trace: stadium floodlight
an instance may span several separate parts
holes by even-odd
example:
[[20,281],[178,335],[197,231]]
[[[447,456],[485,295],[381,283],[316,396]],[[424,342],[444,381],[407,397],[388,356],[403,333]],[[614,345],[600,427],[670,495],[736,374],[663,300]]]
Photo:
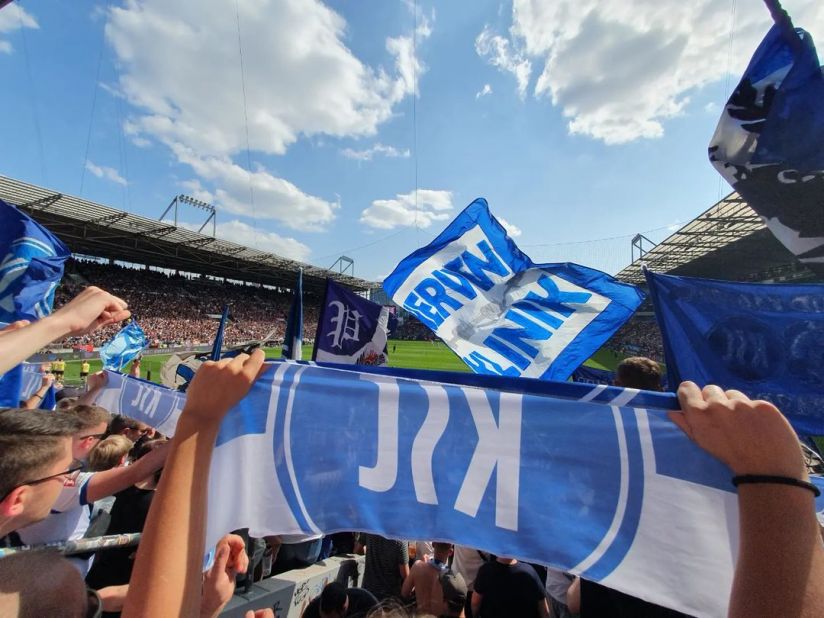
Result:
[[338,258],[334,264],[327,269],[327,271],[334,271],[337,267],[337,272],[340,274],[346,274],[348,271],[350,275],[354,277],[354,260],[347,256],[342,255]]
[[211,236],[215,238],[216,232],[216,210],[214,206],[210,204],[183,194],[181,194],[174,197],[172,201],[159,218],[158,221],[163,221],[170,210],[174,209],[174,226],[178,227],[178,206],[182,204],[191,206],[195,208],[203,210],[210,214],[197,231],[201,233],[211,220],[212,226],[212,232]]
[[[637,259],[640,259],[656,245],[655,243],[642,234],[636,234],[631,241],[631,262],[636,262],[635,252],[636,248],[638,251],[638,255]],[[647,245],[645,249],[644,245],[645,241]]]

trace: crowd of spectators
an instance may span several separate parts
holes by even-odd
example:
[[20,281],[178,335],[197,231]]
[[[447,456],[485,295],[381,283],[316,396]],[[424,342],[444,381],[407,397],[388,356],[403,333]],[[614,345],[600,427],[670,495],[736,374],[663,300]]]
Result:
[[633,316],[608,340],[604,347],[616,353],[621,357],[634,356],[642,356],[650,358],[658,362],[664,362],[663,340],[658,326],[654,317]]
[[[292,300],[292,291],[214,280],[204,277],[188,277],[177,274],[84,260],[70,260],[66,267],[66,275],[55,296],[55,307],[61,307],[86,285],[94,285],[111,291],[128,302],[133,316],[144,331],[153,347],[197,345],[211,343],[217,328],[217,319],[226,304],[230,306],[231,319],[224,335],[226,346],[264,339],[279,345],[283,341],[288,313]],[[304,317],[304,340],[313,341],[318,319],[320,299],[304,291],[303,305]],[[97,347],[109,340],[119,330],[116,324],[108,328],[67,340],[70,345],[91,345]]]

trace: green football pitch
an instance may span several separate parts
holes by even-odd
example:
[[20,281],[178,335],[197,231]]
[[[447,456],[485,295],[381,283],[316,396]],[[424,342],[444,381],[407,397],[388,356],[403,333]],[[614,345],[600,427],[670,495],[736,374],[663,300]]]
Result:
[[[390,340],[388,345],[390,361],[389,365],[394,367],[452,371],[469,371],[469,367],[442,342],[412,341],[398,341]],[[170,354],[147,354],[143,358],[141,365],[141,376],[159,382],[161,368],[171,356]],[[613,370],[621,358],[610,350],[600,350],[585,364],[596,368]],[[66,360],[65,382],[68,384],[79,383],[81,360]],[[100,371],[102,364],[99,359],[89,359],[91,372]],[[265,348],[267,357],[276,358],[280,356],[280,348]],[[312,354],[312,345],[303,345],[303,359],[310,359]]]

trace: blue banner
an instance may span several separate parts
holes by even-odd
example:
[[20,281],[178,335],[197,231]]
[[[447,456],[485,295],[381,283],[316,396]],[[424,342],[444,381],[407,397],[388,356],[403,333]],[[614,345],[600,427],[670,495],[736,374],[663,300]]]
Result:
[[824,435],[824,285],[798,285],[737,283],[669,276],[647,272],[647,279],[664,343],[669,384],[676,385],[687,379],[703,386],[710,383],[742,391],[751,398],[772,401],[786,416],[801,435]]
[[477,373],[564,380],[608,339],[633,313],[644,297],[634,286],[622,283],[599,271],[571,263],[537,265],[517,247],[490,212],[486,201],[480,197],[471,204],[431,243],[405,258],[385,280],[383,286],[389,296],[431,329]]
[[824,275],[824,166],[824,78],[811,36],[802,29],[794,30],[786,23],[772,27],[757,49],[739,84],[728,100],[709,148],[710,160],[716,169],[763,219],[775,237],[806,265],[820,275]]
[[298,360],[302,359],[303,328],[303,293],[302,278],[303,272],[301,268],[299,272],[295,289],[293,293],[293,298],[288,316],[282,351],[282,355],[283,359]]
[[149,342],[142,328],[135,321],[131,321],[123,328],[108,342],[100,349],[99,353],[105,369],[120,371],[132,360],[136,357],[147,347]]
[[327,278],[326,291],[319,318],[312,360],[335,363],[380,366],[388,363],[387,341],[390,334],[396,327],[397,320],[390,312],[390,308],[380,305],[360,296]]
[[[725,616],[737,544],[737,502],[730,471],[692,443],[666,416],[666,411],[677,406],[675,395],[609,387],[454,373],[277,362],[222,423],[210,471],[207,547],[228,530],[249,526],[251,536],[362,530],[402,539],[438,539],[554,566],[692,615]],[[148,422],[170,435],[186,399],[184,394],[125,376],[113,374],[97,402],[110,410]],[[255,475],[238,474],[253,467]]]

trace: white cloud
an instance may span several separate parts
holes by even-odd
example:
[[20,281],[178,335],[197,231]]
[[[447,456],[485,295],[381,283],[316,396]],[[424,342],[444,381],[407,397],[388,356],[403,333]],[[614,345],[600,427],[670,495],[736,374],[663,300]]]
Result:
[[[215,237],[245,246],[273,253],[280,256],[299,261],[306,262],[311,254],[311,248],[293,238],[281,236],[275,233],[257,229],[239,220],[232,220],[225,222],[218,222],[216,226]],[[178,226],[195,231],[200,228],[200,224],[179,221]],[[211,231],[207,226],[203,233]]]
[[[541,70],[534,87],[535,97],[547,97],[563,111],[570,133],[586,135],[610,144],[619,144],[642,138],[656,138],[663,135],[663,121],[683,113],[695,90],[724,78],[729,67],[735,82],[770,25],[769,13],[761,7],[751,11],[737,11],[730,51],[730,10],[728,4],[714,0],[683,2],[676,0],[641,0],[631,3],[620,0],[513,0],[512,25],[507,38],[495,35],[485,28],[477,38],[489,41],[487,54],[479,53],[500,69],[509,66],[501,57],[531,59]],[[816,0],[796,0],[792,8],[795,23],[806,28],[820,41],[824,31],[824,4]],[[519,78],[518,91],[523,94],[523,84]]]
[[394,199],[374,200],[371,205],[363,211],[360,218],[361,222],[371,227],[381,229],[391,229],[404,226],[411,227],[428,228],[436,221],[448,220],[453,216],[448,212],[453,208],[451,191],[420,189],[417,192],[417,206],[416,202],[416,192],[412,191],[406,194],[397,194]]
[[525,97],[532,69],[530,60],[524,56],[520,50],[507,39],[499,35],[494,34],[487,25],[475,40],[475,49],[477,54],[486,59],[492,65],[503,71],[511,73],[515,76],[517,82],[519,95],[522,99]]
[[485,84],[481,90],[477,92],[475,96],[476,100],[484,96],[491,94],[493,91],[491,85],[487,83],[488,84]]
[[497,219],[499,223],[503,226],[507,233],[511,238],[515,238],[521,236],[522,230],[518,227],[499,216],[494,217]]
[[[412,34],[386,38],[387,66],[368,66],[345,45],[346,21],[319,0],[238,0],[246,93],[244,109],[235,3],[216,0],[183,3],[160,0],[126,0],[123,6],[109,8],[106,35],[122,71],[116,87],[137,110],[124,124],[124,131],[137,146],[148,146],[150,138],[168,146],[180,162],[191,166],[201,180],[208,182],[217,202],[232,213],[275,219],[297,229],[315,229],[334,219],[336,204],[308,194],[263,168],[252,170],[252,182],[257,212],[253,214],[249,198],[249,176],[232,158],[249,149],[271,155],[281,155],[302,136],[364,137],[376,135],[380,124],[392,117],[394,106],[413,92],[424,67],[414,53]],[[431,34],[431,20],[420,15],[416,32],[418,42]]]
[[118,171],[113,168],[105,166],[98,166],[88,159],[85,164],[86,169],[98,178],[104,178],[120,185],[125,186],[128,184],[126,179],[121,176]]
[[[388,38],[386,44],[394,68],[365,66],[343,43],[346,24],[341,16],[317,0],[239,0],[250,144],[252,150],[281,155],[300,135],[373,136],[380,124],[391,117],[393,105],[412,92],[412,83],[423,68],[412,54],[411,35]],[[214,0],[191,3],[167,2],[163,0],[129,0],[124,7],[111,7],[105,33],[123,70],[117,86],[142,113],[131,121],[138,130],[166,142],[180,142],[205,155],[228,156],[246,149],[246,140],[237,31],[234,3]],[[427,37],[431,27],[426,19],[418,29],[418,39]]]
[[374,145],[364,150],[356,150],[349,148],[344,149],[340,152],[345,157],[361,161],[371,161],[375,155],[381,155],[390,158],[410,158],[410,150],[406,149],[400,150],[392,146],[384,145],[380,143]]
[[[172,149],[179,161],[190,166],[197,175],[218,187],[211,195],[214,204],[226,212],[258,218],[277,220],[296,230],[317,231],[333,220],[340,205],[306,193],[289,181],[275,176],[259,167],[250,173],[227,157],[199,156],[190,149],[178,144],[173,144]],[[250,183],[254,200],[253,207],[250,194]],[[198,182],[198,190],[204,190]]]
[[[26,12],[18,2],[14,2],[5,6],[0,12],[0,36],[10,34],[22,28],[38,29],[39,25],[34,17],[30,14]],[[9,41],[0,38],[0,53],[11,53],[14,49]]]

